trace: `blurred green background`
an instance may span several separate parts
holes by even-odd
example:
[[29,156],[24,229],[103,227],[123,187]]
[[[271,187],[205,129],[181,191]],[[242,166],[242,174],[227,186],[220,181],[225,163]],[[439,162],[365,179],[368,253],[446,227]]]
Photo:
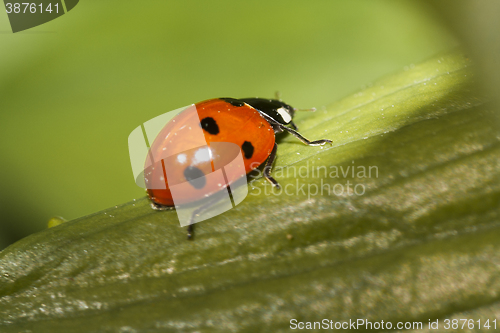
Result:
[[83,0],[69,13],[53,21],[23,32],[12,34],[6,14],[0,16],[0,182],[0,249],[22,237],[46,227],[49,219],[57,215],[72,219],[144,196],[144,191],[135,185],[128,155],[127,139],[130,132],[142,123],[164,112],[213,97],[271,97],[279,89],[285,101],[296,107],[322,107],[356,91],[373,80],[460,45],[475,39],[462,34],[461,21],[455,19],[465,12],[456,5],[450,14],[446,6],[417,1],[248,1],[244,2],[226,1],[159,1],[137,2]]

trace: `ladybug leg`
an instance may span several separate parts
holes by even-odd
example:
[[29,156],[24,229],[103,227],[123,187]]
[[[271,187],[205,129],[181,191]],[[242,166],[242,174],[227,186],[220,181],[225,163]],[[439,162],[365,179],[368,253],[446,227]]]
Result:
[[293,135],[303,142],[305,144],[310,146],[314,146],[325,145],[323,144],[328,143],[332,144],[332,141],[327,139],[312,141],[309,140],[304,137],[299,133],[296,131],[297,127],[292,121],[290,124],[294,129],[289,128],[282,124],[276,121],[270,117],[264,114],[262,114],[266,120],[270,123],[273,128],[275,133],[279,133],[285,131],[286,131]]
[[298,131],[298,128],[294,122],[293,121],[288,124],[291,125],[294,130],[297,131]]
[[279,189],[280,187],[279,183],[271,176],[271,172],[272,166],[276,158],[277,146],[277,144],[275,143],[272,151],[267,160],[266,164],[264,168],[263,175],[272,185]]
[[[152,201],[151,202],[151,206],[153,210],[160,211],[164,211],[171,210],[175,209],[175,206],[166,206],[158,204]],[[192,240],[192,239],[194,235],[194,224],[190,224],[187,228],[187,236],[188,240]],[[192,223],[194,219],[194,217],[193,215],[190,222]],[[193,213],[196,214],[197,212]]]
[[[193,240],[195,232],[194,233],[195,227],[195,217],[207,211],[220,201],[226,199],[225,192],[219,192],[221,193],[216,193],[212,194],[208,200],[198,207],[192,212],[188,227],[187,228],[187,239],[189,240]],[[229,187],[227,191],[230,191]]]
[[194,224],[190,224],[187,228],[187,239],[189,240],[193,240],[194,234]]
[[329,143],[332,144],[332,141],[327,139],[312,141],[308,140],[295,130],[287,127],[281,124],[277,123],[277,124],[281,129],[286,131],[298,138],[301,141],[307,145],[311,146],[315,146],[324,145],[325,143]]

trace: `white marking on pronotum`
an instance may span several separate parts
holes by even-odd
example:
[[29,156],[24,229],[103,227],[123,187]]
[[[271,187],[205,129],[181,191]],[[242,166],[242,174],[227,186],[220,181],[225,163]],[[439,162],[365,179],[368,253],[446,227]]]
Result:
[[283,107],[276,110],[281,116],[286,123],[289,123],[292,119],[292,118],[289,112],[286,108]]

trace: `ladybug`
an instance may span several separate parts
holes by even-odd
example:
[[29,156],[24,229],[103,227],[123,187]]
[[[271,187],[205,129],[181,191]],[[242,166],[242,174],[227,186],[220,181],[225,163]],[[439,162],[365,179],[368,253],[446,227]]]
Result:
[[[263,176],[274,186],[279,188],[279,184],[271,175],[271,169],[277,154],[276,133],[287,132],[293,135],[305,144],[311,147],[333,142],[326,139],[310,141],[297,132],[297,127],[292,120],[296,109],[280,100],[275,99],[249,98],[236,99],[232,98],[218,98],[200,102],[179,113],[165,125],[151,146],[145,168],[145,181],[152,208],[156,210],[173,209],[176,205],[192,203],[218,192],[236,180],[235,177],[229,177],[224,185],[210,180],[207,176],[213,171],[215,162],[225,166],[224,154],[216,143],[231,143],[242,155],[246,174],[265,162]],[[171,189],[174,185],[187,183],[182,190],[175,193],[175,206]],[[188,228],[188,239],[193,238],[193,223]]]

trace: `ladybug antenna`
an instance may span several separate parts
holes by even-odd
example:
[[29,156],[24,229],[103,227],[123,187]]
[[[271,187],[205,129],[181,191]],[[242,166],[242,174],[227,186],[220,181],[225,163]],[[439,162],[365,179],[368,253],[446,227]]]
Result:
[[282,101],[281,97],[281,93],[280,91],[276,91],[275,94],[275,99],[281,102]]
[[294,111],[306,111],[315,112],[317,110],[314,106],[313,108],[305,109],[300,109],[294,108]]

